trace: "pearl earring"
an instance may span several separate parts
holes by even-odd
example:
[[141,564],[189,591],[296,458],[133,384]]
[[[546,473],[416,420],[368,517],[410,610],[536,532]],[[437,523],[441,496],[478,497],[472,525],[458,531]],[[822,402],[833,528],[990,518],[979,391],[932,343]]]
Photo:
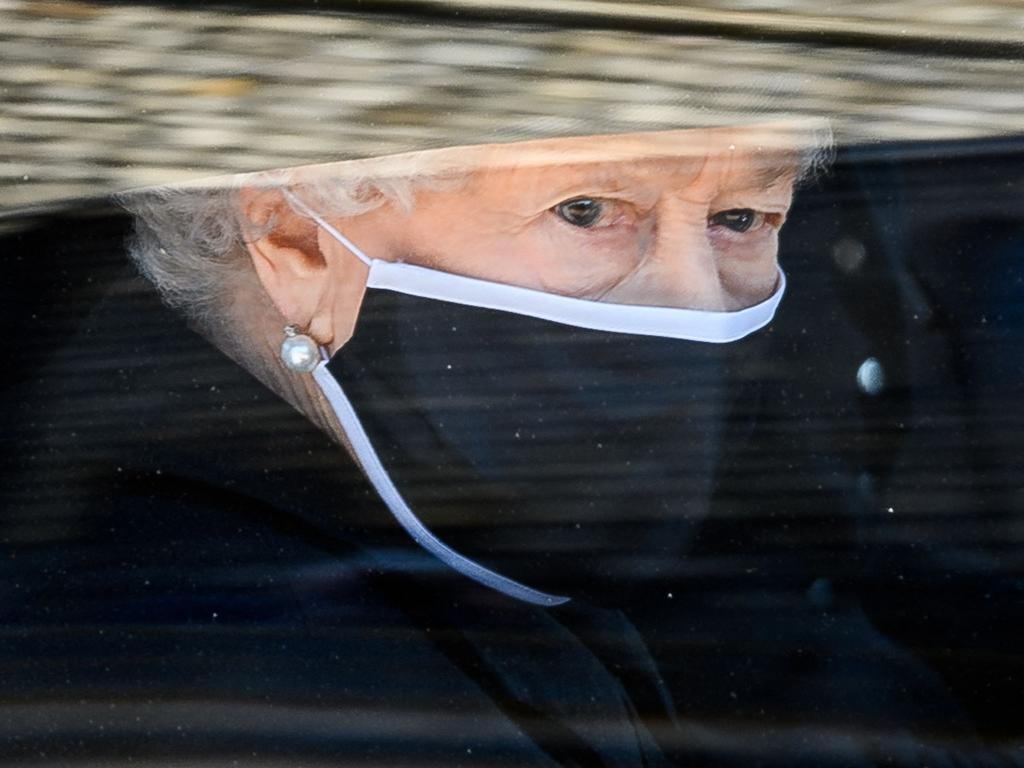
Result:
[[296,325],[287,325],[284,329],[285,338],[281,346],[280,355],[284,366],[290,370],[301,373],[309,373],[313,371],[320,361],[319,348],[316,342],[309,336],[300,332]]

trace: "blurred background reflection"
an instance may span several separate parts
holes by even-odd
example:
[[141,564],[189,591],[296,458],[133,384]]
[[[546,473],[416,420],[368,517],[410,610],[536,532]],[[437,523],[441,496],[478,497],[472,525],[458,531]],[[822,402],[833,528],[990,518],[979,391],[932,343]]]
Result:
[[705,0],[701,3],[549,3],[505,1],[317,3],[309,7],[236,3],[213,10],[168,5],[0,0],[0,208],[6,209],[201,176],[457,144],[591,133],[666,129],[750,119],[753,114],[811,114],[831,117],[840,143],[981,137],[1024,131],[1024,90],[1021,85],[1024,8],[1017,2],[845,2],[829,4],[827,13],[811,0]]

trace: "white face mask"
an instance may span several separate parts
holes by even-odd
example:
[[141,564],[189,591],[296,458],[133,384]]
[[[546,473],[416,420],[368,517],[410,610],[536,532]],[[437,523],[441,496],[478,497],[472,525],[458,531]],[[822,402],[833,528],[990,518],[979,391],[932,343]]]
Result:
[[[461,276],[417,266],[372,259],[321,216],[289,192],[284,193],[295,208],[309,216],[369,268],[367,288],[408,297],[416,306],[468,313],[461,334],[455,322],[444,324],[429,340],[443,350],[452,349],[451,361],[464,360],[458,345],[474,334],[486,334],[487,317],[533,336],[518,336],[509,347],[508,374],[515,374],[518,364],[511,349],[526,355],[542,331],[546,338],[533,346],[557,344],[544,329],[587,329],[575,335],[585,341],[600,339],[605,346],[649,347],[643,370],[637,370],[637,397],[642,400],[658,375],[675,376],[688,365],[687,353],[701,347],[684,342],[701,342],[716,345],[737,341],[770,323],[785,290],[785,278],[780,269],[777,288],[771,297],[755,306],[735,312],[718,312],[676,308],[611,304],[556,295],[530,289]],[[570,599],[535,589],[500,574],[452,549],[431,532],[407,502],[408,493],[400,491],[393,475],[398,464],[429,464],[436,459],[436,452],[418,456],[416,446],[401,447],[401,423],[389,424],[396,411],[394,403],[382,411],[373,396],[351,398],[341,386],[356,385],[343,371],[346,355],[359,354],[354,348],[374,332],[373,300],[364,305],[353,339],[329,361],[325,359],[314,372],[315,379],[332,406],[367,477],[396,519],[422,547],[462,574],[511,597],[533,603],[552,606]],[[358,370],[374,368],[373,375],[381,380],[399,376],[399,387],[438,366],[437,354],[419,358],[415,349],[406,349],[398,360],[406,372],[400,375],[386,359],[395,350],[391,339],[373,341]],[[552,403],[576,389],[573,370],[550,370],[547,374],[551,389],[547,396]],[[684,421],[686,403],[672,404],[672,393],[665,390],[648,392],[657,404],[655,409],[639,412],[670,414],[668,421]],[[425,396],[419,403],[414,396],[405,398],[406,416],[417,421],[435,418],[431,397]],[[589,429],[609,415],[608,411],[579,409],[577,426]],[[593,376],[579,368],[580,381],[610,380],[595,359]],[[467,387],[473,377],[460,370],[444,376],[454,366],[448,363],[438,382],[461,378]],[[496,402],[524,402],[537,392],[511,391]],[[656,440],[688,441],[687,432],[655,435]],[[492,379],[498,387],[515,375],[503,376],[500,358]],[[473,444],[484,445],[493,427],[488,424],[479,426],[480,440]],[[383,453],[405,456],[389,469],[381,457]],[[446,432],[445,417],[437,416],[431,435]],[[537,363],[522,362],[542,377],[540,387],[545,388],[543,366]],[[570,453],[588,440],[578,436],[566,448]],[[474,463],[479,456],[467,456],[464,448],[460,466]],[[391,440],[397,447],[378,453],[382,440]],[[390,328],[403,328],[390,309]],[[362,416],[372,418],[369,430],[356,412],[355,401]],[[614,379],[621,391],[623,371],[615,370]],[[401,335],[416,334],[419,329],[411,324]],[[466,443],[454,435],[448,448]],[[443,485],[446,480],[443,471],[435,481]],[[494,351],[493,340],[482,339]],[[622,426],[607,426],[610,434]],[[591,361],[584,358],[578,365],[587,366]],[[663,361],[670,368],[657,368]],[[622,445],[623,452],[635,446]],[[498,316],[485,310],[498,310]],[[587,522],[581,519],[576,529]],[[689,513],[680,509],[680,517]],[[485,509],[479,519],[486,519]]]

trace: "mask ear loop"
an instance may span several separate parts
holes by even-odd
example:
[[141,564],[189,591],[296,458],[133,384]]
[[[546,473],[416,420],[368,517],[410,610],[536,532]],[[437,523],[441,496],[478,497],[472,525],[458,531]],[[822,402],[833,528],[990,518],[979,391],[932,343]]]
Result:
[[512,598],[537,605],[552,607],[568,602],[569,598],[539,591],[492,571],[449,547],[428,529],[407,504],[383,465],[357,415],[340,384],[329,371],[325,363],[320,363],[313,375],[334,411],[364,472],[381,499],[397,521],[418,545],[449,567],[474,581]]
[[372,260],[361,249],[287,188],[282,188],[283,194],[290,204],[302,213],[308,216],[328,232],[367,267],[372,266]]
[[[569,598],[541,592],[492,571],[453,550],[436,537],[418,518],[401,496],[380,460],[353,407],[341,387],[327,369],[331,353],[321,345],[319,351],[321,361],[313,372],[314,378],[331,405],[358,460],[372,485],[398,522],[420,546],[459,573],[507,596],[533,604],[551,607],[567,603]],[[282,189],[284,196],[297,210],[313,219],[363,263],[372,269],[372,260],[356,245],[288,189]]]

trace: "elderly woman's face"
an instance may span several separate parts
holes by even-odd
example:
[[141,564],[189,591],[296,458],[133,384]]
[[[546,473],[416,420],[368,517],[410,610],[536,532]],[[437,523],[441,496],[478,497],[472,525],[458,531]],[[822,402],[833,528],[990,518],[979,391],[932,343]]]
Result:
[[766,298],[776,286],[778,232],[790,205],[796,169],[795,158],[734,144],[699,156],[556,164],[522,167],[499,165],[472,172],[465,184],[455,189],[422,192],[410,214],[392,216],[400,241],[397,258],[451,272],[582,298],[621,303],[729,310],[750,306]]
[[[743,128],[576,138],[467,148],[331,166],[310,166],[291,173],[290,184],[328,222],[372,258],[405,262],[465,276],[595,301],[708,310],[737,310],[764,301],[776,288],[778,233],[787,213],[805,148],[799,134],[781,129]],[[352,335],[366,280],[366,267],[306,214],[289,205],[276,188],[242,188],[243,207],[258,228],[277,221],[271,231],[248,245],[264,288],[283,318],[306,329],[333,350]],[[345,215],[332,208],[331,195],[368,189],[368,210]],[[411,188],[402,201],[388,198],[387,189]]]

